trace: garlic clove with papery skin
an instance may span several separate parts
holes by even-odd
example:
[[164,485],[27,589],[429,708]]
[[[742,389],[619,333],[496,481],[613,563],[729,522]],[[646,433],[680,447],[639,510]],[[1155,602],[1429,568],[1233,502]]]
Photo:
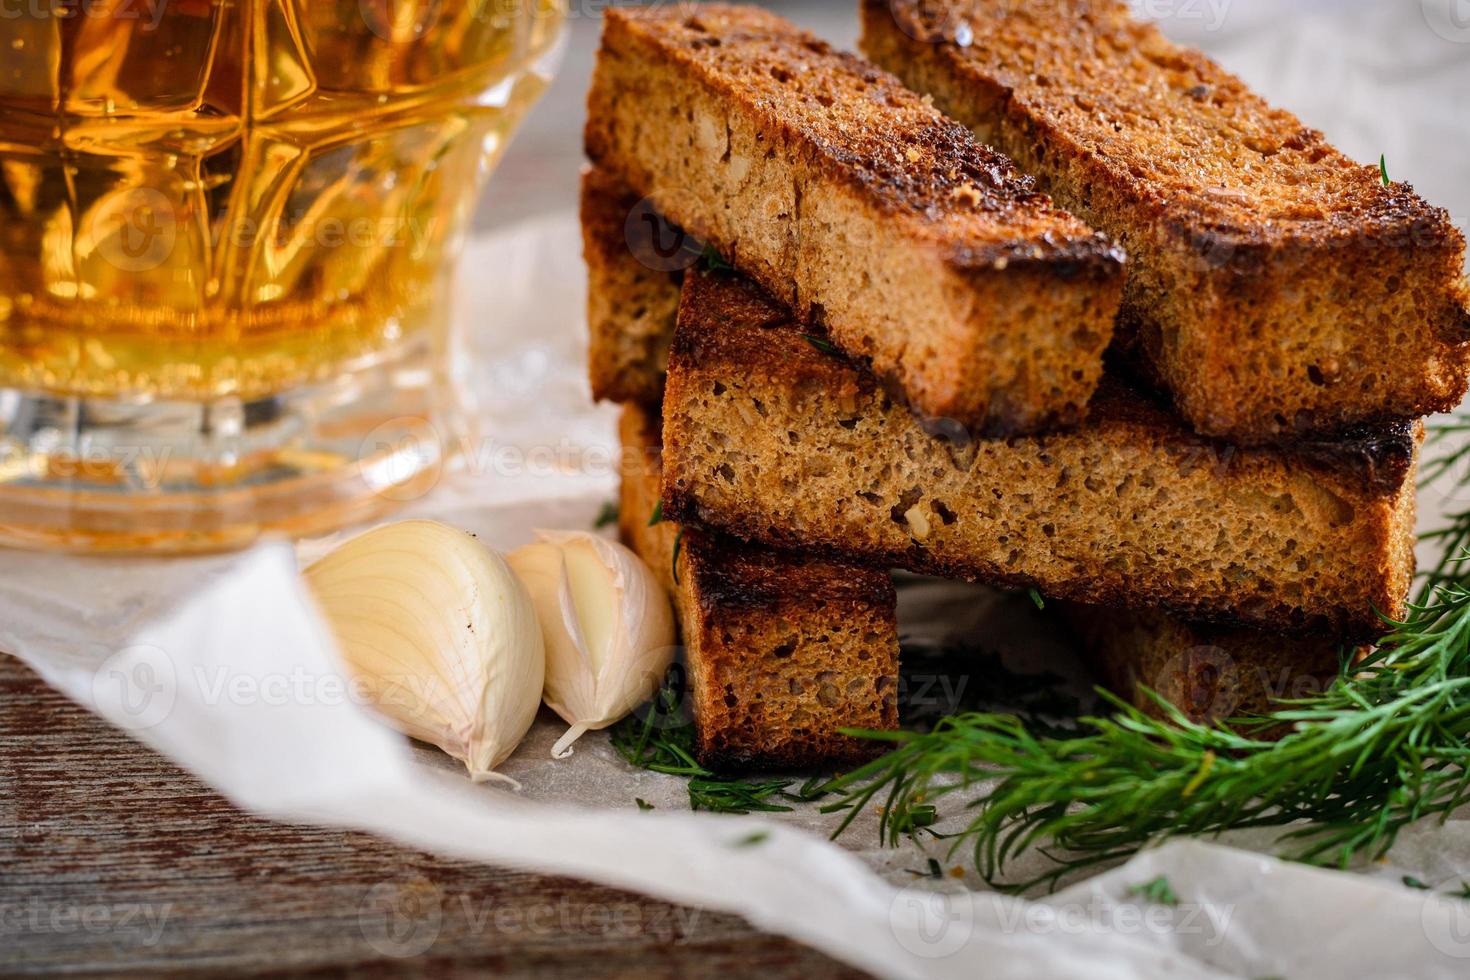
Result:
[[465,764],[474,781],[511,780],[492,771],[519,745],[537,715],[544,682],[545,656],[541,631],[530,596],[504,559],[468,534],[440,523],[420,520],[380,526],[346,542],[306,569],[305,579],[337,642],[346,665],[377,711],[406,735],[434,744]]
[[529,590],[542,625],[547,657],[544,701],[572,727],[553,745],[552,756],[562,759],[571,754],[571,745],[587,731],[605,728],[622,719],[657,690],[674,657],[675,631],[670,600],[650,569],[626,547],[590,533],[540,531],[537,542],[512,552],[507,560]]

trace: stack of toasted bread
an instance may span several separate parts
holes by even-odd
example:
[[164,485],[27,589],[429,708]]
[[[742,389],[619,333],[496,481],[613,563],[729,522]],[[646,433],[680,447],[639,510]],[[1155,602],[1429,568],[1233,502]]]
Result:
[[622,531],[674,594],[686,646],[699,753],[709,765],[740,767],[841,765],[870,750],[839,730],[894,728],[899,648],[891,568],[1038,591],[1064,608],[1107,683],[1147,707],[1146,685],[1198,720],[1256,711],[1335,675],[1342,656],[1404,613],[1413,573],[1414,479],[1424,414],[1452,408],[1465,393],[1470,354],[1463,239],[1442,212],[1372,168],[1355,165],[1289,114],[1272,108],[1204,56],[1171,44],[1117,0],[862,0],[863,46],[875,63],[841,52],[759,8],[686,4],[608,13],[591,93],[582,212],[590,280],[591,376],[596,396],[624,403]]

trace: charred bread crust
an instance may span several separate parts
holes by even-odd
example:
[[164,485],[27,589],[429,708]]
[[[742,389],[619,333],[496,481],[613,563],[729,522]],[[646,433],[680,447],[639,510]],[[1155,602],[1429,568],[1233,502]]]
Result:
[[[880,744],[839,734],[841,728],[888,730],[897,728],[898,650],[895,589],[886,570],[860,568],[778,552],[695,527],[681,528],[671,520],[648,525],[659,496],[659,415],[632,404],[624,407],[620,428],[625,454],[620,520],[623,539],[647,562],[673,597],[686,649],[698,759],[714,770],[801,769],[857,764],[874,757]],[[678,542],[678,580],[674,576],[674,542]]]
[[[1336,438],[1308,437],[1277,446],[1259,447],[1281,459],[1286,467],[1323,474],[1323,479],[1336,484],[1354,483],[1366,494],[1395,495],[1411,482],[1424,432],[1421,421],[1390,421],[1377,426],[1352,426]],[[1090,409],[1090,416],[1098,421],[1127,423],[1158,432],[1161,440],[1172,439],[1226,468],[1240,452],[1251,452],[1218,439],[1198,435],[1183,424],[1164,401],[1112,375],[1105,375]]]
[[1464,397],[1470,366],[1470,293],[1463,275],[1465,241],[1444,211],[1428,204],[1403,183],[1384,186],[1378,166],[1359,167],[1289,113],[1271,107],[1203,54],[1168,42],[1154,26],[1135,20],[1122,0],[863,0],[864,51],[1033,173],[1058,202],[1126,246],[1131,262],[1115,344],[1137,356],[1197,430],[1242,444],[1281,442],[1308,435],[1335,436],[1349,426],[1407,419],[1453,408]]
[[1240,449],[1195,434],[1155,403],[1112,381],[1098,390],[1089,420],[1074,432],[992,441],[969,440],[963,430],[920,417],[893,403],[872,373],[842,357],[740,276],[700,273],[686,276],[665,397],[664,513],[674,519],[709,525],[762,544],[1010,587],[1033,587],[1062,600],[1167,612],[1191,620],[1364,640],[1384,632],[1380,615],[1401,616],[1413,571],[1414,460],[1422,430],[1393,429],[1338,446]]
[[[1148,692],[1161,696],[1193,722],[1203,724],[1262,715],[1283,701],[1321,694],[1338,678],[1344,657],[1354,658],[1358,651],[1329,637],[1284,635],[1278,632],[1190,624],[1156,613],[1139,613],[1107,608],[1059,604],[1105,688],[1152,717],[1164,717],[1164,709]],[[1286,732],[1281,728],[1258,735],[1278,736]]]
[[[735,274],[702,271],[691,277],[682,294],[670,359],[689,372],[704,364],[738,365],[752,376],[779,383],[817,385],[869,395],[884,388],[877,377],[860,362],[827,347],[825,337],[795,323],[789,314],[749,279]],[[1355,426],[1338,439],[1306,439],[1270,448],[1245,449],[1192,432],[1163,402],[1111,375],[1105,375],[1092,399],[1083,431],[1124,425],[1190,455],[1224,475],[1236,461],[1261,456],[1281,460],[1286,467],[1317,473],[1327,483],[1355,485],[1365,493],[1396,494],[1411,482],[1424,430],[1421,422],[1396,422],[1377,427]],[[938,434],[963,437],[956,428],[940,425]]]
[[893,380],[914,405],[992,435],[1037,430],[1076,418],[1096,383],[1121,294],[1123,255],[1106,239],[1050,203],[1007,159],[989,150],[889,75],[757,8],[710,5],[608,12],[589,104],[588,157],[657,204],[660,211],[709,243],[810,322],[825,323],[833,341]]
[[868,568],[835,565],[830,562],[799,555],[774,555],[771,549],[694,528],[686,528],[685,541],[704,540],[703,547],[691,548],[687,556],[681,554],[698,586],[701,609],[710,615],[722,610],[740,610],[758,614],[774,614],[790,608],[793,596],[820,606],[885,607],[894,602],[895,592],[888,574],[872,574]]

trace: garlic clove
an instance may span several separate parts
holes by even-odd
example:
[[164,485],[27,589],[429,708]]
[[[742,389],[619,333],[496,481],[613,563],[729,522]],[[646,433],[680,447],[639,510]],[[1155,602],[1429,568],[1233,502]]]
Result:
[[508,561],[531,593],[543,631],[546,651],[545,703],[573,727],[553,746],[552,755],[559,759],[571,754],[571,745],[587,731],[605,728],[623,718],[656,691],[674,658],[675,630],[670,600],[650,569],[626,547],[589,532],[540,532],[537,542],[509,554]]
[[343,660],[378,712],[402,732],[437,746],[465,764],[474,781],[510,780],[493,772],[514,750],[534,722],[544,684],[545,657],[542,636],[530,596],[504,559],[465,532],[431,521],[408,521],[376,528],[344,543],[307,569],[305,578],[336,639]]

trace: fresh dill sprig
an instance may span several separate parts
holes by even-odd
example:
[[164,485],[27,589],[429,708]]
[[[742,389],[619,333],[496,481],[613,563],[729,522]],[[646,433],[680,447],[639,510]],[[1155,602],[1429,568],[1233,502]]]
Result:
[[684,705],[684,685],[681,671],[673,669],[652,701],[611,729],[611,744],[624,760],[637,767],[686,779],[691,809],[736,814],[791,811],[794,803],[809,802],[822,797],[825,777],[810,778],[798,787],[796,778],[748,779],[722,776],[700,764],[695,756],[694,729]]
[[647,526],[651,527],[656,526],[663,521],[663,501],[660,499],[655,505]]
[[[1102,691],[1114,714],[1080,719],[1077,735],[1044,738],[1014,716],[976,712],[947,717],[929,733],[864,733],[893,744],[894,751],[831,784],[854,813],[877,797],[885,800],[880,827],[885,840],[896,845],[912,811],[960,795],[971,820],[953,837],[955,850],[968,845],[979,874],[994,885],[1018,889],[1054,883],[1070,872],[1126,857],[1152,842],[1174,835],[1208,835],[1243,827],[1281,827],[1292,857],[1309,862],[1347,864],[1356,854],[1383,855],[1401,829],[1428,815],[1444,818],[1470,800],[1470,589],[1460,582],[1440,585],[1361,662],[1344,665],[1339,678],[1320,695],[1284,702],[1262,717],[1230,724],[1197,725],[1155,694],[1162,720]],[[1035,845],[1057,859],[1054,868],[1028,881],[1003,880],[1012,859]],[[1255,736],[1276,727],[1289,730],[1278,742]]]
[[618,502],[613,501],[605,501],[594,522],[594,529],[600,530],[617,523],[620,515]]
[[1381,154],[1380,159],[1380,173],[1383,186],[1388,187],[1391,183],[1386,165],[1386,154]]
[[[967,643],[940,644],[905,639],[902,654],[905,674],[899,695],[900,717],[909,729],[925,730],[947,713],[970,709],[981,703],[1016,711],[1036,731],[1053,731],[1053,719],[1072,719],[1081,711],[1078,700],[1061,689],[1064,679],[1050,672],[1023,674],[1011,671],[997,654]],[[817,774],[799,782],[798,778],[742,779],[718,774],[700,764],[695,755],[694,732],[685,705],[682,667],[675,665],[652,700],[611,729],[611,744],[630,765],[686,779],[691,809],[731,813],[790,811],[791,804],[816,802],[828,795],[829,774]],[[894,826],[899,836],[924,835],[940,818],[936,807],[919,804],[910,808]],[[985,685],[968,685],[971,675],[985,678]],[[825,813],[847,809],[845,804],[823,807]]]

